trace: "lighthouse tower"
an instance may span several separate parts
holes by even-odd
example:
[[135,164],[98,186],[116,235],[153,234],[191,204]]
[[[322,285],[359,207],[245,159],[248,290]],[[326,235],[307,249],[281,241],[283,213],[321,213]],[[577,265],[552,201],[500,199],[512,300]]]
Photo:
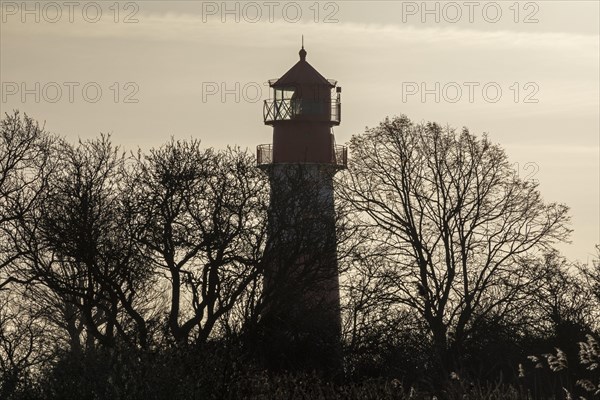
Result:
[[340,347],[340,308],[333,178],[336,172],[346,167],[347,159],[346,147],[335,145],[333,127],[340,124],[341,112],[341,89],[334,80],[328,80],[306,61],[307,53],[303,46],[299,53],[300,60],[279,79],[270,80],[269,84],[273,91],[273,98],[265,101],[263,110],[264,122],[273,128],[273,143],[257,146],[257,164],[269,176],[271,188],[268,241],[265,253],[264,281],[265,307],[261,315],[264,331],[262,352],[268,364],[273,368],[315,370],[335,374],[339,373],[341,364]]

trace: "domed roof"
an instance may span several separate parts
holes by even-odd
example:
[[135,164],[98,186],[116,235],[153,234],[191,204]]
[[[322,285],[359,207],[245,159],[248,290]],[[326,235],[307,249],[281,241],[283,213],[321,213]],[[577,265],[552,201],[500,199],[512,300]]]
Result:
[[308,85],[312,85],[334,87],[335,85],[324,77],[313,67],[306,61],[306,52],[303,46],[299,53],[301,59],[297,63],[280,78],[270,86],[275,87],[284,87]]

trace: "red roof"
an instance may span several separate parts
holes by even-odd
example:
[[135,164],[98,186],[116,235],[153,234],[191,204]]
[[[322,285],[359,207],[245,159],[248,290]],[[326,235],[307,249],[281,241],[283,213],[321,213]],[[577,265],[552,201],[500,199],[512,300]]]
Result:
[[306,61],[306,52],[303,47],[299,52],[300,56],[300,60],[289,70],[271,86],[274,87],[285,87],[307,85],[319,85],[331,87],[336,86],[333,84],[324,77],[313,67]]

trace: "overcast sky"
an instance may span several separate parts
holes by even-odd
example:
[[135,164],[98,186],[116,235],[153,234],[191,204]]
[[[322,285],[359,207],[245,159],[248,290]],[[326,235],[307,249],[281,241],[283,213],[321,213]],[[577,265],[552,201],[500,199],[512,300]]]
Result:
[[251,148],[271,141],[271,129],[262,123],[262,100],[270,97],[265,81],[283,75],[297,60],[303,33],[309,62],[327,78],[337,79],[342,89],[342,124],[334,130],[339,145],[388,116],[405,114],[415,121],[434,121],[459,128],[466,126],[477,135],[487,132],[492,141],[502,145],[524,179],[537,179],[545,201],[569,204],[573,221],[572,244],[559,247],[568,258],[589,261],[600,238],[599,1],[402,2],[398,1],[264,2],[139,1],[135,2],[30,2],[2,1],[1,5],[0,50],[1,112],[18,109],[45,123],[48,130],[74,140],[92,138],[105,131],[124,149],[148,148],[162,144],[170,138],[200,138],[206,146],[238,145]]

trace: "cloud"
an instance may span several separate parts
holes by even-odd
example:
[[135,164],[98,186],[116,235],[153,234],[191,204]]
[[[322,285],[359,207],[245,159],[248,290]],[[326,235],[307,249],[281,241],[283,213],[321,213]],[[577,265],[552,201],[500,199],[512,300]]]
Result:
[[244,21],[223,23],[218,20],[209,20],[203,23],[203,16],[196,14],[167,12],[169,13],[141,13],[137,15],[138,23],[116,23],[110,18],[103,18],[97,23],[87,23],[80,19],[71,24],[64,18],[55,24],[45,23],[21,23],[17,20],[10,20],[2,26],[6,37],[19,36],[53,35],[74,38],[121,38],[125,40],[174,41],[178,42],[187,41],[228,45],[236,44],[263,47],[286,46],[292,41],[297,43],[299,34],[303,32],[309,40],[320,41],[324,38],[334,38],[339,47],[354,48],[365,46],[383,48],[393,43],[453,46],[471,48],[475,47],[500,49],[513,48],[561,51],[575,51],[586,57],[598,58],[599,41],[598,36],[563,32],[531,32],[511,30],[489,30],[467,29],[454,26],[423,26],[388,24],[332,23],[299,22],[294,24],[281,20],[271,23],[266,20],[255,23],[249,23]]

